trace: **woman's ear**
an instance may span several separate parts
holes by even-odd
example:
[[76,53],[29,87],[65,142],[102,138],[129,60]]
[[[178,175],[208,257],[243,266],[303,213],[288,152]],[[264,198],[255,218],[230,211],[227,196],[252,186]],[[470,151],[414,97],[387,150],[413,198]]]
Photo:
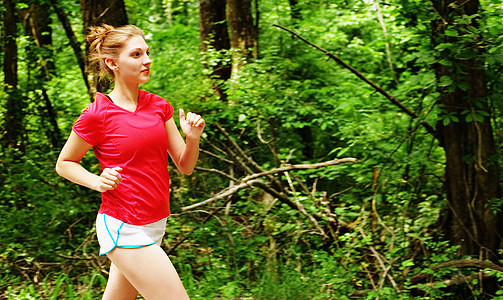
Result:
[[113,71],[118,71],[118,66],[115,60],[111,58],[105,58],[105,61],[104,61],[108,68]]

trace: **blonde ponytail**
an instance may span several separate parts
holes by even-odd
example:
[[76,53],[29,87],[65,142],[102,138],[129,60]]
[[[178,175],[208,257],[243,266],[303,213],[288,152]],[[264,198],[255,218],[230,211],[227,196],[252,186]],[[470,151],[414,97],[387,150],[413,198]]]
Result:
[[143,30],[133,25],[129,25],[118,27],[114,27],[110,25],[104,24],[100,26],[90,27],[86,39],[89,44],[88,61],[93,71],[101,77],[108,75],[113,78],[114,74],[112,70],[105,64],[105,59],[110,58],[114,59],[118,58],[120,53],[130,39],[135,36],[140,36],[145,39]]

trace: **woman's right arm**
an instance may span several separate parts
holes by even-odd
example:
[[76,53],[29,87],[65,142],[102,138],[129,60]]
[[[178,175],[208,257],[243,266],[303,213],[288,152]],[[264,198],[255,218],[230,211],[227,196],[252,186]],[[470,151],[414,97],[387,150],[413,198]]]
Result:
[[58,158],[56,165],[56,172],[61,176],[73,182],[100,192],[105,192],[114,189],[118,186],[122,179],[119,172],[123,170],[119,167],[104,169],[100,176],[99,176],[88,171],[80,165],[80,161],[92,146],[84,140],[73,131],[72,131]]

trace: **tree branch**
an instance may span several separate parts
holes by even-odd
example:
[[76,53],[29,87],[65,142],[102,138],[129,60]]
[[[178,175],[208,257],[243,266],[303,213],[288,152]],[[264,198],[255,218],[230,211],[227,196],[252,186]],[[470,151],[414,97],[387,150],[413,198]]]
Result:
[[[311,164],[302,164],[292,165],[274,169],[267,171],[250,175],[243,178],[240,183],[225,189],[213,197],[198,203],[188,206],[182,208],[182,210],[189,210],[221,199],[233,194],[241,189],[252,186],[258,182],[257,178],[265,176],[292,170],[312,169],[345,163],[350,162],[357,163],[357,159],[353,158],[344,158],[340,159],[336,159],[319,163]],[[199,170],[211,172],[217,171],[213,169],[208,169],[198,168]],[[226,174],[224,175],[218,172],[220,174],[228,178],[230,177]],[[262,183],[264,182],[260,180]]]
[[81,70],[82,75],[87,88],[89,89],[90,87],[85,69],[85,60],[84,55],[81,48],[81,44],[78,40],[71,26],[71,23],[66,13],[56,0],[50,0],[49,2],[56,13],[58,18],[62,25],[69,40],[71,46],[73,50],[79,66]]
[[228,139],[231,144],[237,151],[247,162],[258,170],[263,172],[263,169],[249,157],[247,156],[241,148],[231,137],[224,128],[217,123],[215,123],[215,125],[220,132]]
[[232,186],[223,190],[215,196],[201,202],[196,203],[182,208],[183,211],[185,211],[193,209],[224,198],[233,194],[244,188],[248,187],[252,187],[256,182],[254,181],[263,181],[256,179],[258,180],[253,180],[240,183]]
[[232,181],[237,181],[239,180],[230,175],[222,171],[215,169],[210,169],[196,166],[195,169],[196,170],[205,172],[214,173],[221,175],[221,176],[226,178]]
[[[386,91],[381,87],[366,77],[351,66],[343,61],[337,56],[333,54],[327,50],[320,47],[312,43],[301,36],[292,30],[284,27],[280,25],[274,24],[273,26],[277,27],[286,31],[290,33],[304,42],[309,45],[319,50],[332,59],[340,65],[347,69],[388,99],[395,105],[412,118],[417,119],[420,117],[409,109],[402,103],[392,95]],[[440,139],[436,131],[433,127],[423,120],[420,120],[419,123],[426,129],[428,133],[432,134],[435,138]]]
[[[441,263],[431,267],[429,269],[436,271],[442,268],[454,267],[457,268],[466,267],[470,267],[482,269],[491,269],[503,273],[503,266],[497,265],[495,263],[479,260],[463,259],[459,259],[461,260],[457,260]],[[432,275],[422,272],[421,272],[411,277],[411,284],[417,284]]]
[[290,165],[283,167],[277,168],[267,171],[250,175],[242,179],[242,181],[246,181],[263,176],[269,175],[277,173],[280,173],[292,170],[313,169],[335,165],[349,162],[354,163],[358,163],[357,159],[353,158],[343,158],[341,159],[336,159],[319,163],[311,164],[302,164]]
[[230,164],[233,165],[234,163],[233,161],[219,156],[218,155],[204,149],[200,148],[200,152],[216,158],[222,161]]
[[[234,151],[227,147],[228,152],[237,164],[241,166],[247,173],[253,175],[254,171],[247,165],[250,165],[256,170],[260,172],[265,172],[263,168],[253,160],[250,156],[246,155],[239,145],[235,142],[227,131],[222,127],[218,124],[215,124],[218,130],[226,137],[230,144],[237,152],[237,154],[234,153]],[[281,182],[277,182],[276,179],[268,174],[265,175],[269,177],[268,178],[273,184],[281,189],[285,194],[284,188],[281,184]]]
[[[262,172],[250,175],[243,178],[238,183],[223,190],[216,195],[208,199],[182,208],[183,211],[188,211],[233,195],[244,188],[253,187],[258,187],[275,197],[293,209],[297,210],[302,214],[306,216],[320,233],[324,237],[329,238],[325,232],[317,222],[323,220],[323,216],[316,214],[310,214],[299,201],[293,201],[284,193],[276,190],[264,181],[257,178],[261,177],[274,178],[270,175],[285,172],[292,170],[311,169],[330,166],[348,162],[357,163],[356,158],[344,158],[312,164],[303,164],[291,165]],[[213,169],[198,168],[199,170],[217,173],[228,178],[232,178],[233,177],[220,171]],[[350,227],[347,223],[340,221],[338,218],[334,220],[337,226],[346,227]]]

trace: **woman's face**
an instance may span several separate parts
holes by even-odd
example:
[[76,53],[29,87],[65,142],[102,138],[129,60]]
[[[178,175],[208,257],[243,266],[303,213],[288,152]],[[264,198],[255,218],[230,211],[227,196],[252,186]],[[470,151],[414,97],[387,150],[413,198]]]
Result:
[[148,82],[150,78],[150,69],[152,62],[149,57],[149,47],[141,36],[133,36],[128,42],[119,56],[115,61],[116,66],[117,68],[113,69],[115,76],[115,81],[120,80],[126,83],[136,84]]

